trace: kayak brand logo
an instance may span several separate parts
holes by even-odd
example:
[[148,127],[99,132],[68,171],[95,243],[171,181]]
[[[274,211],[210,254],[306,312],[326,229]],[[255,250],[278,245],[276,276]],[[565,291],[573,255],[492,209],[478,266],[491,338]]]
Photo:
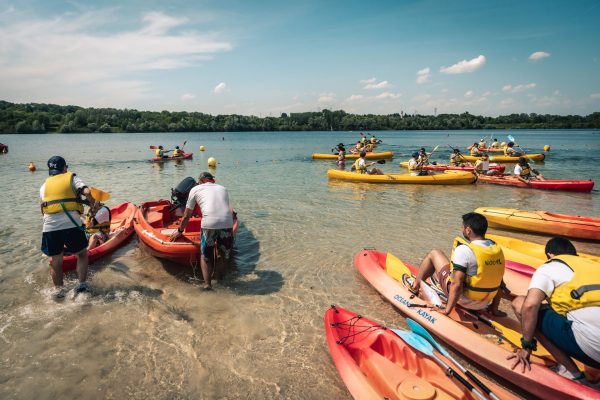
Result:
[[[432,324],[435,324],[436,320],[436,317],[421,309],[416,309],[416,313],[420,316],[422,317]],[[395,296],[394,294],[394,299],[409,308],[413,308],[411,302],[403,297],[403,296],[396,294]]]

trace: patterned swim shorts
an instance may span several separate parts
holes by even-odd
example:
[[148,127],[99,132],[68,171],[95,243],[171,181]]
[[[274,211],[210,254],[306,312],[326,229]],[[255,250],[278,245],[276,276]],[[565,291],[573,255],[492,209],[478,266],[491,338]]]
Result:
[[201,228],[201,255],[212,259],[214,256],[214,251],[215,243],[218,247],[218,249],[224,253],[226,259],[229,259],[231,251],[233,247],[233,228],[225,229],[207,229]]

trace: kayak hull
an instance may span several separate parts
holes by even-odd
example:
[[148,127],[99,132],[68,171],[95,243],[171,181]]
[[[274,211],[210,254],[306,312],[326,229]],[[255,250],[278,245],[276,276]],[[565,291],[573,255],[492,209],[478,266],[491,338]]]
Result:
[[[123,203],[111,208],[111,224],[110,239],[96,247],[88,251],[88,263],[91,264],[116,250],[123,245],[126,240],[130,238],[134,231],[133,226],[133,219],[135,214],[136,208],[133,203]],[[63,271],[66,272],[76,269],[77,259],[75,255],[65,255],[63,258]]]
[[[489,161],[496,163],[517,163],[520,156],[512,156],[500,155],[494,156],[489,156]],[[538,154],[528,154],[524,156],[526,159],[536,161],[543,161],[545,158],[545,154],[542,153]],[[474,162],[482,158],[479,156],[464,155],[460,158],[466,161]]]
[[522,182],[518,178],[511,176],[479,176],[479,182],[484,183],[526,188],[546,190],[564,191],[590,193],[594,186],[594,181],[590,180],[541,180],[531,179],[529,183]]
[[[434,165],[428,165],[423,167],[424,170],[431,171],[442,171],[449,170],[458,171],[473,172],[475,167],[473,166],[456,166],[449,164],[436,164]],[[494,171],[500,174],[504,173],[506,166],[499,164],[495,165],[491,164],[489,167],[490,171]],[[408,162],[401,162],[400,165],[401,167],[408,168]]]
[[[390,151],[388,152],[370,152],[366,153],[366,159],[393,159],[394,153]],[[338,154],[314,153],[312,155],[312,159],[327,160],[338,160]],[[351,160],[355,160],[359,158],[359,153],[353,153],[355,154],[350,153],[345,155],[345,158]]]
[[[325,314],[324,318],[326,337],[330,353],[341,377],[354,399],[387,399],[394,400],[418,398],[437,399],[476,399],[473,394],[453,380],[431,359],[408,345],[390,329],[338,306],[332,306]],[[514,395],[478,375],[477,377],[502,399],[517,399]],[[413,397],[409,395],[417,392],[421,394],[427,393],[432,396]],[[446,364],[452,365],[451,361],[440,355]]]
[[[385,298],[406,315],[414,319],[435,335],[470,359],[521,388],[540,398],[557,400],[570,399],[600,399],[600,392],[571,380],[561,377],[546,367],[554,364],[551,360],[532,357],[531,371],[524,374],[511,368],[512,362],[506,358],[518,347],[505,340],[501,340],[494,329],[478,321],[475,317],[459,308],[454,309],[448,317],[426,307],[427,303],[419,298],[415,298],[403,284],[399,266],[406,268],[414,275],[418,272],[417,268],[401,261],[389,253],[384,253],[373,250],[363,250],[355,255],[354,262],[360,274]],[[515,320],[504,317],[493,317],[495,321],[518,332],[520,324]]]
[[544,211],[530,211],[506,208],[486,207],[480,207],[474,211],[485,216],[490,227],[530,232],[540,233],[550,235],[557,235],[574,238],[581,239],[600,241],[600,218],[586,217],[564,214],[552,213]]
[[[173,203],[167,200],[158,200],[144,203],[136,209],[134,227],[139,240],[151,254],[159,258],[167,260],[180,265],[189,266],[198,265],[200,254],[200,237],[201,217],[195,214],[191,217],[182,235],[174,242],[170,242],[170,237],[179,227],[183,213],[182,207],[172,210]],[[233,228],[234,236],[237,232],[238,224],[234,212],[234,224]]]
[[354,172],[330,169],[327,173],[329,179],[356,182],[386,184],[413,184],[436,185],[457,185],[470,184],[475,182],[477,178],[474,174],[469,172],[449,171],[440,174],[421,176],[413,176],[409,174],[391,174],[377,175],[361,174]]
[[193,157],[193,153],[186,153],[182,156],[178,157],[168,157],[164,158],[156,157],[150,159],[151,162],[161,162],[170,161],[181,160],[192,159]]

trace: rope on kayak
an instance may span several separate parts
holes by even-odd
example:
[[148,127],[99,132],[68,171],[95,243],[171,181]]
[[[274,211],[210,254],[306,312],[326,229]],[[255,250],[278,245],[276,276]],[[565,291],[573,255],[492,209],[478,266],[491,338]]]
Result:
[[331,322],[331,326],[337,328],[337,329],[346,331],[346,335],[342,337],[335,342],[338,344],[344,344],[346,340],[351,339],[353,344],[356,336],[364,334],[366,332],[373,332],[379,330],[384,330],[388,329],[385,326],[368,324],[369,325],[362,325],[358,323],[362,318],[362,316],[358,315],[344,321],[332,323]]

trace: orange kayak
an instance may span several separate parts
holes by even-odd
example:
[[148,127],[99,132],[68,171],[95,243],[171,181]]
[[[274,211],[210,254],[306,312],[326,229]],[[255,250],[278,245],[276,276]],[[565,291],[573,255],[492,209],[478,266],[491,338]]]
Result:
[[[114,251],[118,248],[123,245],[126,240],[133,234],[133,219],[136,209],[135,205],[131,203],[123,203],[111,208],[111,222],[110,239],[96,247],[88,251],[88,262],[91,264],[101,258]],[[63,259],[63,270],[64,272],[76,269],[77,260],[75,255],[66,255]]]
[[[410,278],[418,272],[417,268],[400,260],[391,254],[370,250],[363,250],[356,254],[354,259],[357,269],[370,284],[384,297],[406,315],[420,323],[431,333],[444,341],[456,350],[480,365],[539,398],[556,400],[577,399],[600,399],[600,392],[596,390],[560,376],[550,369],[555,363],[550,357],[532,356],[531,370],[524,373],[511,369],[512,361],[507,359],[518,347],[516,343],[507,340],[509,330],[519,336],[520,325],[517,320],[506,317],[481,316],[458,307],[453,310],[448,317],[429,307],[433,298],[427,295],[425,284],[418,297],[414,297],[407,288]],[[502,327],[504,333],[501,338],[498,327]]]
[[[143,203],[135,212],[134,227],[140,240],[154,256],[168,260],[178,264],[188,266],[199,264],[201,216],[194,214],[188,222],[183,234],[174,242],[170,242],[170,236],[178,229],[183,213],[182,208],[173,209],[173,202],[166,200],[160,200]],[[236,234],[238,226],[237,219],[234,212],[234,220],[233,233]]]
[[492,227],[553,235],[557,235],[575,238],[591,240],[600,240],[600,218],[589,217],[555,213],[544,211],[530,211],[506,208],[486,207],[480,207],[474,211],[485,216],[488,221],[489,226]]
[[[354,399],[385,399],[396,400],[419,399],[478,399],[472,393],[449,377],[443,369],[430,358],[412,348],[390,329],[338,306],[332,306],[325,314],[325,330],[330,354],[343,380]],[[518,397],[477,375],[476,377],[502,399],[517,399]],[[441,355],[441,359],[449,365],[453,364]]]

